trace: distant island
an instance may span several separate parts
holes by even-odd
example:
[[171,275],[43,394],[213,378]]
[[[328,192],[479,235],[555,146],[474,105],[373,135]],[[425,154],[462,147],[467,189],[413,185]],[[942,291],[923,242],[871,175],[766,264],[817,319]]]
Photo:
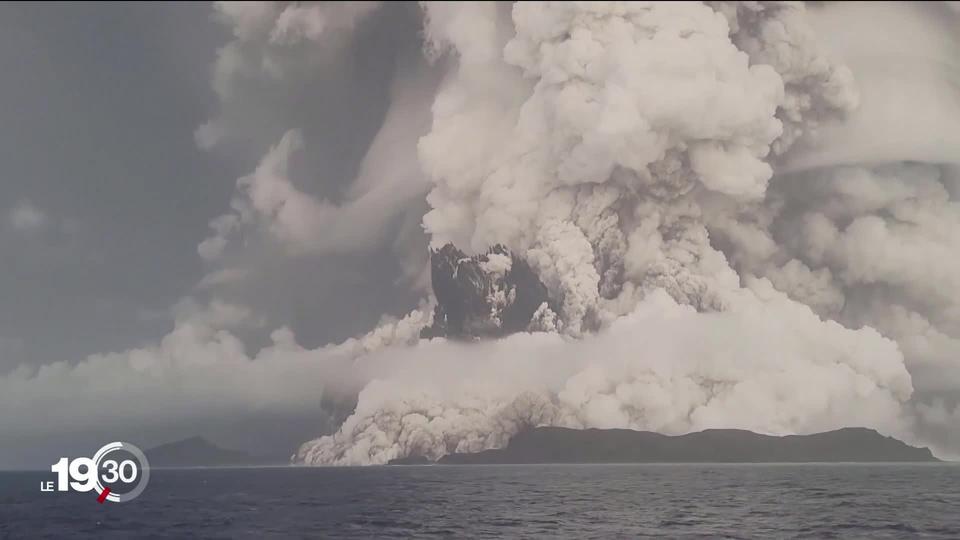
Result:
[[249,454],[242,451],[221,448],[198,436],[154,447],[145,452],[151,467],[219,467],[285,464],[283,461]]
[[[916,448],[867,428],[845,428],[828,432],[806,435],[768,436],[744,430],[714,429],[677,436],[623,429],[588,429],[582,430],[554,427],[539,427],[516,434],[505,448],[474,453],[450,454],[438,460],[439,464],[524,464],[567,463],[754,463],[849,462],[939,462],[928,448]],[[396,460],[396,464],[424,464],[424,458],[409,457]]]
[[396,458],[388,461],[387,465],[430,465],[435,463],[425,456],[416,455],[414,456],[404,457],[400,458]]

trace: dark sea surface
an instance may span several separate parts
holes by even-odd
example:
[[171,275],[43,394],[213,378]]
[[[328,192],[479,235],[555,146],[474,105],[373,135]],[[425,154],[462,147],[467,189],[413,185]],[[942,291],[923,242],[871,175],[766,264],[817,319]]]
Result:
[[428,466],[348,468],[283,468],[154,470],[147,489],[135,502],[97,504],[95,493],[40,493],[39,481],[53,478],[51,473],[0,472],[0,538],[406,538],[410,537],[495,538],[640,538],[960,538],[960,464],[697,465],[642,465]]

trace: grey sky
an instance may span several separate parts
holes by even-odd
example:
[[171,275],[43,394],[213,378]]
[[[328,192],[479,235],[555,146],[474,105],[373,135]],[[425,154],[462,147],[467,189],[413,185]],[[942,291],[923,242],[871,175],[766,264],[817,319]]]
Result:
[[[416,297],[395,280],[401,272],[393,253],[283,259],[272,244],[247,237],[244,249],[225,258],[224,265],[242,267],[249,277],[240,284],[204,289],[196,287],[213,270],[198,256],[197,246],[209,233],[208,221],[228,211],[238,177],[249,174],[286,129],[302,129],[309,143],[292,173],[302,190],[337,201],[342,198],[383,118],[398,53],[418,49],[416,19],[407,8],[384,10],[361,33],[362,44],[345,63],[272,88],[253,80],[235,101],[220,103],[210,83],[218,49],[231,41],[230,30],[215,21],[210,4],[40,4],[0,4],[0,227],[0,375],[23,363],[35,367],[60,361],[76,364],[92,354],[122,351],[158,341],[173,328],[172,307],[188,295],[202,302],[211,295],[254,307],[267,324],[240,334],[254,353],[272,328],[288,324],[306,347],[345,339],[370,328],[385,313],[401,314],[415,304]],[[124,433],[148,444],[201,432],[229,443],[270,452],[285,451],[319,431],[319,408],[307,414],[243,419],[246,431],[234,428],[241,419],[185,419],[183,425]],[[70,444],[82,450],[117,431],[100,433],[62,434],[9,442],[0,450],[0,464],[38,464]],[[237,134],[210,151],[198,149],[194,131],[211,118],[220,118]],[[385,33],[387,22],[400,29]]]
[[91,353],[127,347],[162,334],[171,323],[162,316],[172,301],[187,291],[203,272],[194,248],[212,215],[224,208],[238,170],[226,161],[196,149],[191,134],[214,102],[207,82],[217,43],[225,39],[223,30],[209,19],[209,6],[198,4],[162,5],[128,4],[5,4],[0,7],[0,129],[0,205],[5,217],[19,204],[29,204],[45,218],[30,230],[20,230],[5,218],[0,233],[0,250],[3,254],[0,275],[0,337],[20,344],[20,359],[0,349],[5,367],[18,362],[76,361]]
[[[0,211],[5,216],[0,229],[0,297],[6,307],[0,311],[0,366],[6,370],[21,362],[77,361],[92,353],[121,350],[161,336],[172,326],[166,310],[181,297],[189,294],[206,272],[195,248],[208,233],[208,221],[227,210],[236,179],[252,170],[267,147],[286,129],[303,128],[311,143],[304,169],[323,171],[323,183],[308,174],[302,175],[304,189],[335,198],[353,175],[384,113],[393,59],[388,56],[382,69],[355,70],[332,85],[321,76],[289,91],[258,94],[252,89],[239,111],[226,110],[225,117],[240,124],[252,109],[251,123],[270,118],[276,128],[249,131],[261,138],[227,142],[220,151],[202,151],[194,143],[194,131],[218,110],[210,79],[217,48],[229,41],[229,31],[214,22],[209,4],[182,4],[5,4],[0,7],[0,109]],[[264,280],[235,293],[251,301],[261,301],[265,310],[298,329],[298,336],[314,345],[360,332],[380,315],[369,305],[392,292],[386,267],[380,290],[357,278],[368,261],[343,259],[334,264],[322,261],[305,262],[311,275],[295,269],[257,266],[284,279]],[[347,290],[369,290],[361,302],[343,303],[336,317],[325,319],[316,307]],[[9,218],[23,204],[43,214],[43,221],[30,231],[15,228]],[[380,38],[359,51],[358,62],[369,67],[377,62],[390,38]],[[308,118],[301,114],[306,99],[313,99]],[[341,129],[348,119],[354,121],[350,130]],[[284,281],[282,291],[270,284]]]

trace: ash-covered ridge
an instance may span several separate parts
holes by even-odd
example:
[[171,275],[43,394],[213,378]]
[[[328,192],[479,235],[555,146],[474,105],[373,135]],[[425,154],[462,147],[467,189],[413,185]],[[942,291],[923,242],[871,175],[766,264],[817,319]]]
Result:
[[495,245],[486,253],[470,256],[449,243],[431,252],[431,277],[433,291],[437,301],[432,325],[423,329],[421,333],[422,338],[445,337],[466,339],[502,336],[517,332],[540,329],[555,329],[558,321],[554,304],[548,296],[547,288],[527,262],[502,245]]
[[542,463],[796,463],[813,462],[939,462],[928,448],[911,446],[895,438],[882,435],[873,429],[853,427],[806,435],[771,436],[738,429],[712,429],[674,436],[651,432],[625,429],[571,429],[559,427],[541,427],[520,432],[514,436],[505,448],[472,453],[451,453],[438,461],[443,464],[519,464]]

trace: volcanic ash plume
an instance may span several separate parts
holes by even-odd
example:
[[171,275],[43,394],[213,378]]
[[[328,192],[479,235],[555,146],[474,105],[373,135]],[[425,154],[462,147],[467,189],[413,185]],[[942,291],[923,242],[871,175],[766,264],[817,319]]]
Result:
[[[861,424],[912,440],[918,437],[913,366],[958,371],[960,214],[939,165],[850,166],[774,176],[775,166],[798,147],[815,140],[819,128],[856,110],[860,97],[852,72],[821,48],[802,4],[790,2],[530,3],[428,3],[423,6],[429,55],[448,69],[433,102],[431,131],[419,140],[420,164],[432,183],[423,224],[431,239],[434,309],[421,317],[423,340],[409,346],[387,348],[356,360],[357,369],[369,377],[355,410],[336,433],[303,444],[296,459],[313,464],[369,464],[414,454],[432,457],[499,446],[524,426],[623,427],[677,433],[714,427],[740,427],[768,433],[797,433]],[[941,401],[920,407],[931,418],[949,422],[950,408]]]

